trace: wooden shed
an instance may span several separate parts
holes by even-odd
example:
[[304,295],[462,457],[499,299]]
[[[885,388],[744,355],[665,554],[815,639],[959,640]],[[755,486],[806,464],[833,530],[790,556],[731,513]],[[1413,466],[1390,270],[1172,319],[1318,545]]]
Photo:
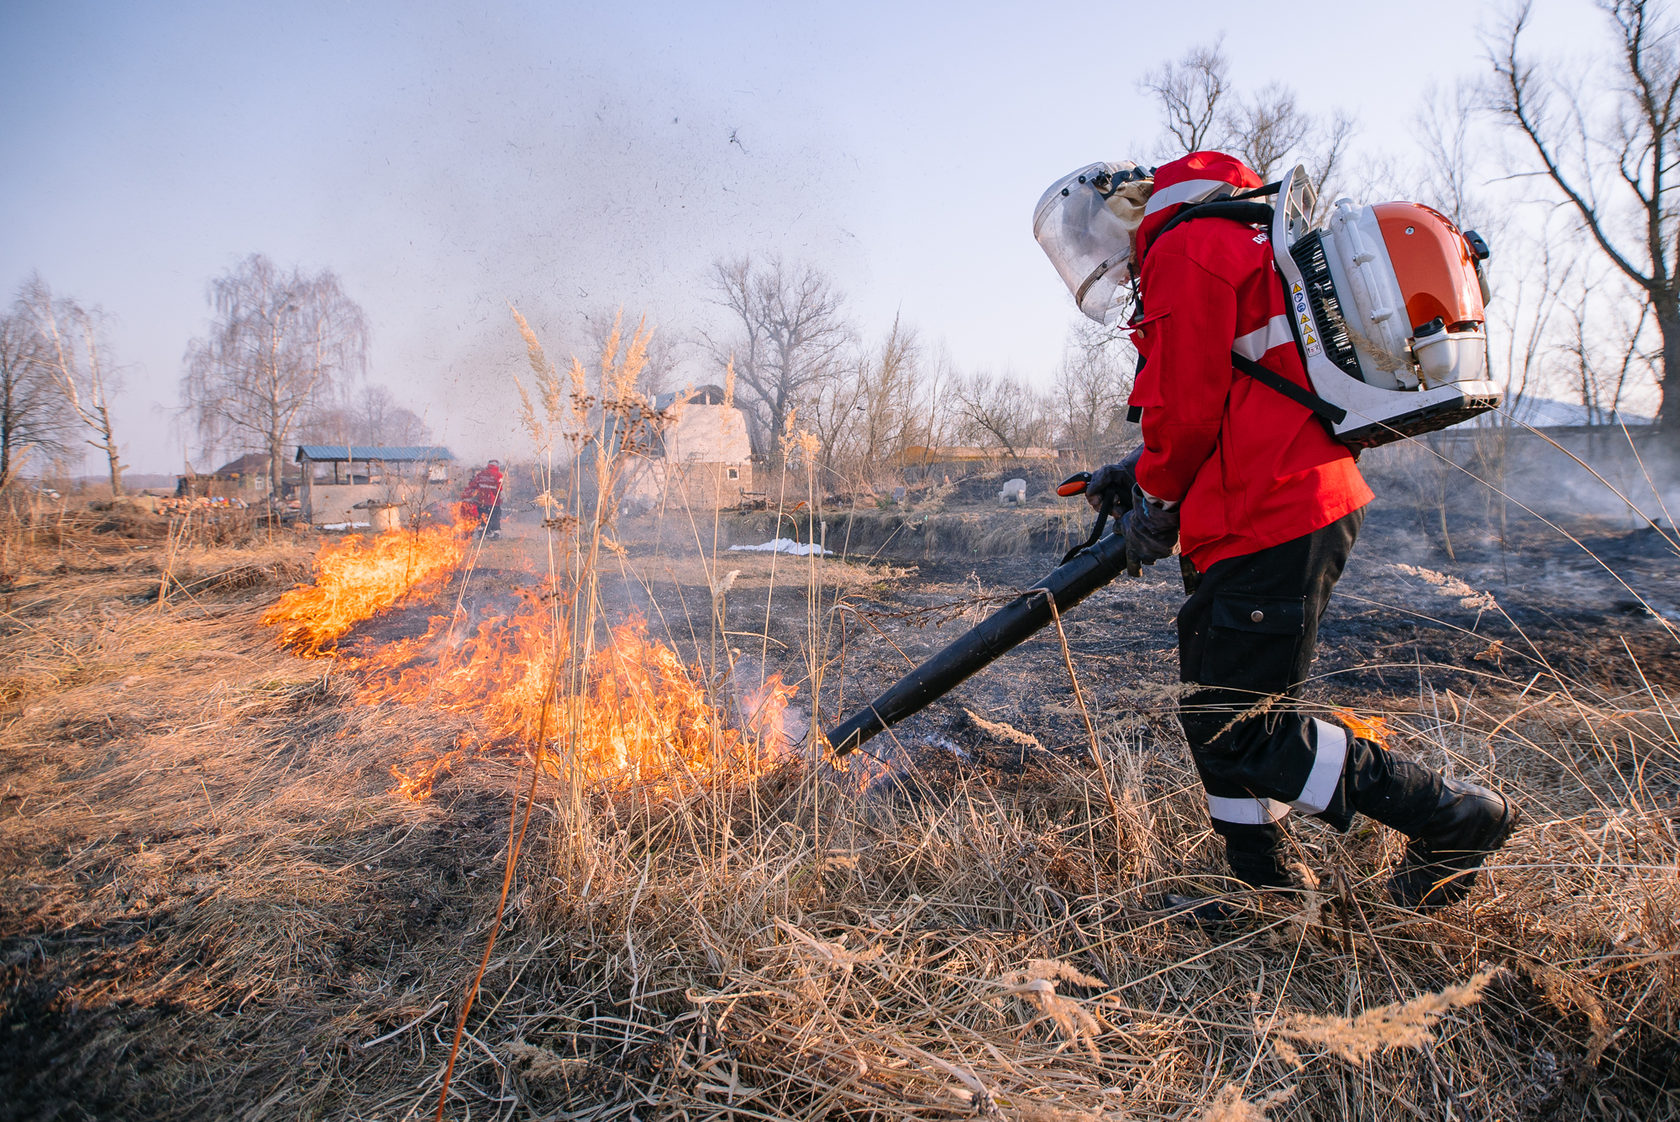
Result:
[[430,504],[454,498],[450,468],[455,458],[444,446],[371,446],[299,445],[294,459],[301,469],[300,515],[313,526],[351,526],[372,522],[368,511],[376,506],[399,506],[408,519]]

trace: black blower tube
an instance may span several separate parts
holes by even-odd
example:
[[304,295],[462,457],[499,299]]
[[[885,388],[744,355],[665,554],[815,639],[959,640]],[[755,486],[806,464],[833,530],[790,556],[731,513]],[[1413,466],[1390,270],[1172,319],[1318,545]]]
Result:
[[1124,537],[1117,533],[1102,538],[1053,570],[1046,577],[914,669],[865,707],[832,729],[826,736],[836,755],[844,755],[899,721],[910,717],[1053,621],[1049,599],[1053,595],[1057,613],[1064,612],[1126,570],[1127,551]]

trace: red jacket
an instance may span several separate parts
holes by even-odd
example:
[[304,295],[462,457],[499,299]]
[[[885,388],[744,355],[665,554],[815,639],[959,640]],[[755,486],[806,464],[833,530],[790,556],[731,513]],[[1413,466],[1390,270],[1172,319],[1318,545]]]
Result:
[[1140,409],[1145,450],[1136,469],[1139,486],[1156,498],[1181,502],[1181,550],[1200,571],[1225,558],[1251,553],[1310,533],[1365,505],[1372,497],[1350,454],[1309,410],[1232,368],[1230,353],[1234,348],[1301,386],[1311,388],[1289,327],[1285,295],[1266,232],[1222,217],[1181,222],[1155,244],[1155,235],[1187,203],[1200,200],[1218,182],[1241,189],[1261,186],[1258,175],[1233,158],[1217,152],[1198,152],[1159,167],[1138,238],[1142,311],[1133,324],[1133,339],[1144,361],[1129,402]]
[[500,469],[493,465],[488,465],[473,476],[464,489],[461,501],[474,503],[483,511],[488,511],[495,503],[503,487],[504,475]]

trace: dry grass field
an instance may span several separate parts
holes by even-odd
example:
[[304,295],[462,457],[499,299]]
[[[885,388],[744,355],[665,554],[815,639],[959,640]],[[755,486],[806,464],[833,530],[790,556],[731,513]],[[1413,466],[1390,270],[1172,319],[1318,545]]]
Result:
[[[1303,890],[1262,901],[1225,882],[1172,713],[1174,583],[1163,573],[1109,587],[1067,618],[1066,645],[1046,634],[839,767],[800,744],[813,712],[823,728],[1046,567],[1044,557],[816,560],[609,538],[586,581],[600,625],[581,637],[550,580],[549,530],[526,516],[499,542],[468,541],[448,579],[424,581],[305,658],[261,618],[310,571],[319,540],[285,533],[220,542],[152,520],[86,514],[11,530],[0,628],[1,1116],[12,1118],[415,1118],[434,1117],[458,1019],[494,926],[497,936],[461,1034],[444,1113],[451,1118],[1563,1119],[1680,1117],[1680,861],[1675,642],[1660,598],[1674,595],[1672,543],[1656,530],[1580,529],[1656,616],[1590,583],[1600,568],[1548,543],[1462,561],[1451,572],[1398,562],[1402,529],[1370,528],[1327,623],[1316,697],[1384,721],[1397,747],[1516,795],[1526,821],[1468,903],[1426,919],[1388,906],[1381,879],[1399,844],[1380,830],[1298,828]],[[1211,935],[1159,909],[1165,890],[1226,893],[1246,911],[1231,930]],[[782,735],[755,723],[770,672],[786,678]],[[632,613],[656,644],[613,663]],[[551,656],[563,642],[596,646],[598,662]],[[509,840],[524,833],[498,921]],[[1067,678],[1078,672],[1095,744]]]

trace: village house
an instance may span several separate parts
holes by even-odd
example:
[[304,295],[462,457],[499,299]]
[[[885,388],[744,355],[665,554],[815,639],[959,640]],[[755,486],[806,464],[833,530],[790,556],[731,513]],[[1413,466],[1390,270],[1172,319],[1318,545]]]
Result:
[[[198,473],[188,464],[184,473],[177,477],[176,494],[177,498],[206,498],[251,504],[260,503],[268,496],[270,488],[270,458],[267,453],[253,452],[241,456],[207,473]],[[294,498],[300,481],[299,469],[289,465],[282,468],[282,499]]]
[[752,488],[753,454],[744,412],[731,401],[723,388],[712,384],[693,389],[657,395],[652,403],[656,412],[664,414],[667,421],[654,432],[633,442],[629,448],[621,502],[631,509],[682,508],[712,510],[738,505]]

